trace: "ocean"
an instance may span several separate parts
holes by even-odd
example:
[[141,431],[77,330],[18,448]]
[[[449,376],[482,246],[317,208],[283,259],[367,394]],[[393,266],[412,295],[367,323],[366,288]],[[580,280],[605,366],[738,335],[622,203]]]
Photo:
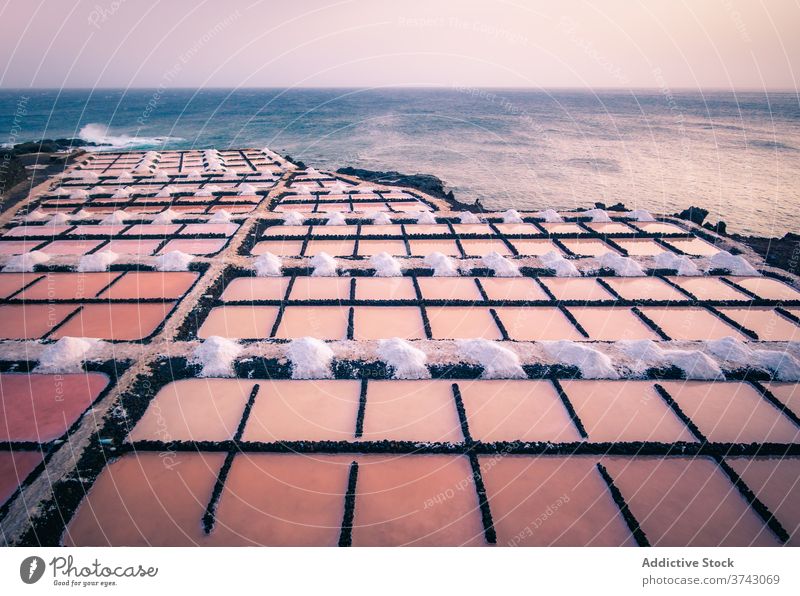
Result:
[[796,216],[800,203],[800,101],[795,93],[628,91],[485,89],[452,87],[439,89],[362,89],[0,90],[0,142],[5,144],[43,138],[75,137],[112,144],[105,149],[153,148],[158,149],[265,146],[321,169],[350,165],[369,169],[434,174],[442,179],[461,201],[480,199],[489,210],[590,207],[596,201],[669,214],[694,204],[710,210],[709,221],[725,220],[732,232],[773,236],[800,230]]

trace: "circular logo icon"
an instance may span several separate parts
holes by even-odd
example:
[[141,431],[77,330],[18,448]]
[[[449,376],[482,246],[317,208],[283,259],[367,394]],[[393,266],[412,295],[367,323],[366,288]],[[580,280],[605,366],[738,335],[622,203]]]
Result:
[[20,576],[23,582],[27,584],[33,584],[40,580],[45,571],[45,562],[41,557],[35,556],[30,556],[23,560],[20,566]]

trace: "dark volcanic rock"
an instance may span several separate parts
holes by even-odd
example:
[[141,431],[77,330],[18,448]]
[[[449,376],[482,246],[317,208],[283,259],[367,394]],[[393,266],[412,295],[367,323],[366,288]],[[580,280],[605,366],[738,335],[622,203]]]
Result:
[[60,151],[64,151],[71,150],[75,148],[91,146],[104,146],[108,144],[99,144],[75,138],[70,139],[64,138],[59,139],[47,139],[36,141],[30,141],[14,145],[11,151],[14,155],[21,155],[33,153],[54,153]]
[[780,238],[746,237],[748,236],[733,235],[732,239],[747,245],[763,257],[769,265],[783,269],[796,275],[800,275],[800,234],[794,233],[787,233],[784,237]]
[[689,221],[701,226],[709,212],[707,210],[697,207],[692,206],[675,215],[675,217]]
[[452,191],[445,191],[443,180],[433,175],[427,174],[403,174],[396,171],[375,171],[350,167],[339,168],[336,173],[360,178],[367,181],[388,185],[403,186],[413,188],[435,197],[448,201],[452,206],[463,210],[483,213],[484,209],[478,200],[473,204],[462,203],[456,199]]

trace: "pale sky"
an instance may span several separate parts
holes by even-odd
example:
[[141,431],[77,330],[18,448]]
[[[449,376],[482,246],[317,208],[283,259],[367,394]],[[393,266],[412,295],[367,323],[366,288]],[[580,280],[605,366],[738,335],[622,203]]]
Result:
[[639,88],[797,89],[796,69],[800,60],[800,3],[796,0],[613,0],[589,2],[573,0],[400,0],[218,1],[202,0],[7,0],[0,9],[0,56],[0,87],[228,87],[471,86]]

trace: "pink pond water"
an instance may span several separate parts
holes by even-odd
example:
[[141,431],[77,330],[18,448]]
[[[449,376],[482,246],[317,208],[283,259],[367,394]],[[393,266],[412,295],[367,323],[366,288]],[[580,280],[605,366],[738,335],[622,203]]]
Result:
[[468,421],[469,428],[473,438],[485,442],[517,440],[563,442],[580,441],[580,435],[571,420],[554,387],[549,381],[518,380],[468,380],[458,382]]
[[559,309],[554,307],[504,307],[496,308],[498,315],[505,327],[510,338],[521,341],[544,341],[564,339],[578,341],[585,339]]
[[[359,456],[359,469],[352,537],[354,546],[476,546],[485,544],[484,532],[468,459],[462,456],[426,455],[382,456]],[[435,504],[433,498],[440,494],[449,494],[448,490],[453,492],[452,497]]]
[[215,335],[224,337],[242,339],[263,339],[269,337],[271,331],[278,313],[278,307],[268,306],[223,306],[212,309],[198,331],[198,337],[204,339]]
[[635,314],[630,308],[624,307],[569,307],[568,309],[593,340],[611,341],[648,339],[657,340],[659,336]]
[[275,381],[261,380],[259,391],[242,438],[246,441],[261,441],[266,442],[304,440],[327,440],[344,441],[353,439],[358,411],[361,385],[359,381],[341,380],[309,380]]
[[51,337],[55,339],[68,336],[75,337],[86,337],[110,340],[134,340],[143,339],[151,335],[162,322],[173,307],[175,302],[165,302],[163,303],[135,303],[85,304],[78,313],[53,333]]
[[766,458],[732,458],[725,460],[740,476],[760,501],[766,505],[790,535],[789,545],[796,546],[800,545],[800,476],[800,457]]
[[65,546],[188,546],[206,544],[207,538],[203,532],[201,522],[225,457],[225,453],[160,453],[153,452],[127,455],[105,467],[67,527],[63,540]]
[[662,385],[676,401],[680,407],[695,423],[703,434],[711,441],[744,443],[759,442],[770,442],[785,443],[800,442],[800,430],[776,408],[760,395],[756,389],[747,383],[733,383],[690,381],[663,381]]
[[629,458],[604,458],[603,463],[653,546],[773,546],[779,543],[728,479],[711,459],[639,457]]
[[499,545],[506,546],[635,546],[634,540],[596,467],[596,459],[592,457],[565,457],[508,455],[503,457],[481,456],[479,460]]
[[423,321],[420,309],[415,306],[402,307],[396,306],[385,307],[379,306],[355,306],[354,311],[354,340],[363,340],[386,339],[396,337],[403,339],[426,339]]
[[416,292],[411,278],[407,277],[392,277],[388,278],[370,277],[358,277],[356,280],[356,299],[361,300],[416,300]]
[[481,301],[482,297],[473,277],[452,277],[448,278],[432,277],[418,277],[417,281],[421,291],[422,297],[429,300],[460,300]]
[[275,336],[276,338],[291,339],[308,336],[323,340],[337,340],[346,339],[349,313],[349,308],[341,306],[290,306],[285,308]]
[[148,407],[145,413],[128,436],[129,441],[148,440],[155,440],[167,442],[176,440],[217,441],[232,439],[238,427],[243,411],[255,382],[236,379],[187,379],[171,383],[160,390]]
[[495,340],[502,339],[502,335],[488,309],[479,307],[435,307],[427,306],[426,310],[430,323],[433,339],[462,339],[481,338]]
[[656,392],[652,381],[626,381],[564,380],[561,385],[574,407],[589,436],[589,440],[595,442],[619,442],[648,441],[659,442],[696,441],[693,435],[677,417]]
[[109,382],[108,376],[99,373],[63,374],[56,375],[0,373],[0,441],[21,441],[48,442],[61,436],[97,398]]
[[367,401],[364,420],[363,440],[396,440],[462,442],[463,437],[450,382],[442,380],[400,381],[391,380],[387,381],[369,381],[367,388]]

